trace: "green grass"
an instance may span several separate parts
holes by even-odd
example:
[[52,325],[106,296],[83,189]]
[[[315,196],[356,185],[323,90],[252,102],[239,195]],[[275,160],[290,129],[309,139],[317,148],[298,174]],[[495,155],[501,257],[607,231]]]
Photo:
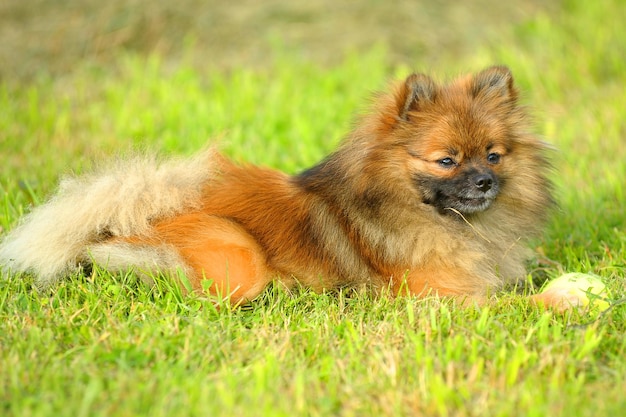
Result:
[[[621,415],[626,408],[626,307],[620,301],[600,317],[582,311],[561,316],[530,306],[524,296],[502,293],[496,302],[485,308],[460,308],[450,301],[378,298],[356,291],[316,295],[303,289],[290,294],[273,287],[251,306],[241,309],[217,308],[201,296],[184,296],[166,282],[147,288],[131,274],[111,276],[97,269],[92,278],[73,277],[46,293],[33,291],[30,279],[10,276],[0,282],[0,414],[10,416],[138,416],[305,415],[580,416]],[[269,68],[201,72],[184,62],[172,68],[157,56],[123,55],[113,68],[83,65],[61,79],[42,76],[29,86],[0,86],[0,227],[7,232],[22,215],[52,192],[61,173],[80,171],[110,156],[145,148],[187,155],[216,140],[234,158],[296,172],[328,153],[348,130],[356,112],[366,110],[371,92],[384,88],[389,79],[407,74],[409,68],[390,65],[383,47],[366,54],[355,54],[332,68],[317,66],[281,52]],[[619,1],[591,2],[566,1],[552,18],[542,14],[499,35],[496,43],[480,45],[470,56],[449,56],[431,70],[446,76],[500,62],[510,66],[537,121],[537,131],[558,148],[554,160],[559,207],[537,249],[545,261],[531,271],[536,276],[556,276],[566,271],[596,272],[605,279],[616,301],[624,298],[626,251],[625,181],[626,175],[626,88],[626,65],[621,54],[626,50],[626,12]]]

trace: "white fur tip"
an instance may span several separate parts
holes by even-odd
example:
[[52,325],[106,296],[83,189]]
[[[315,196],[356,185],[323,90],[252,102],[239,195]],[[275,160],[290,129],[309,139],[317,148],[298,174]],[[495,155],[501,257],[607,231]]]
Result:
[[174,215],[199,203],[203,187],[213,174],[215,162],[212,151],[206,151],[190,159],[159,162],[154,156],[119,161],[109,168],[79,177],[65,179],[61,182],[58,192],[48,201],[23,218],[21,222],[0,244],[0,269],[7,273],[29,272],[35,275],[36,284],[42,288],[50,285],[78,268],[80,261],[89,261],[88,248],[112,236],[149,235],[151,224],[154,220]]

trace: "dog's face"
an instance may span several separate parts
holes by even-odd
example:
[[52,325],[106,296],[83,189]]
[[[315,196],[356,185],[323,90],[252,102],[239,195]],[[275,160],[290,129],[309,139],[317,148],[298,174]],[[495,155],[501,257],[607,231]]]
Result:
[[455,210],[466,215],[488,210],[506,185],[507,165],[513,156],[513,128],[516,122],[515,104],[516,92],[513,88],[511,76],[507,69],[496,67],[441,88],[423,76],[413,80],[409,77],[405,84],[408,93],[400,96],[400,100],[406,100],[401,117],[403,121],[401,129],[405,150],[408,154],[408,171],[413,185],[424,203],[434,206],[439,212],[452,214]]
[[496,131],[471,132],[473,126],[483,124],[474,120],[470,123],[460,118],[455,124],[447,120],[439,121],[429,128],[427,133],[419,140],[406,147],[410,157],[409,166],[413,183],[421,195],[423,202],[434,206],[441,212],[448,210],[455,210],[465,214],[480,212],[489,208],[505,185],[505,179],[502,174],[510,156],[510,150],[506,145],[506,138],[499,137]]
[[482,211],[488,209],[499,193],[502,181],[498,176],[492,166],[500,163],[503,154],[486,149],[485,161],[476,162],[472,160],[464,160],[458,157],[446,156],[442,158],[438,158],[426,162],[433,165],[433,170],[441,170],[441,175],[430,175],[418,172],[414,173],[413,180],[418,190],[422,195],[424,203],[432,205],[442,212],[446,210],[454,210],[468,214]]

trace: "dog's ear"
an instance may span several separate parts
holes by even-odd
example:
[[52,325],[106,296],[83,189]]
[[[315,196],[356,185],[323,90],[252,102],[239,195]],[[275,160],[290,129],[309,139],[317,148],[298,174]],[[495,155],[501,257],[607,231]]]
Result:
[[419,110],[421,106],[428,102],[432,102],[436,96],[437,86],[431,78],[422,74],[413,74],[408,77],[400,88],[396,96],[396,102],[399,118],[403,120],[408,120],[408,112]]
[[517,99],[518,93],[514,85],[512,73],[506,66],[492,66],[480,72],[474,76],[471,90],[474,97],[481,95],[496,97],[499,97],[510,101],[514,101]]

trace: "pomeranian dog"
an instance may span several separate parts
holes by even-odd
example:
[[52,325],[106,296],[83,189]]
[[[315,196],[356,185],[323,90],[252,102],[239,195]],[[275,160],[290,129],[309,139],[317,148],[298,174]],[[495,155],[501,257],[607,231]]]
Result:
[[336,151],[315,166],[295,176],[260,167],[236,165],[211,149],[189,160],[160,161],[149,157],[119,162],[111,168],[62,182],[59,191],[46,203],[36,208],[6,237],[0,249],[0,261],[8,271],[33,273],[38,287],[46,287],[65,276],[93,263],[112,272],[131,269],[147,278],[158,273],[186,276],[193,289],[227,297],[233,304],[254,300],[273,279],[290,287],[299,283],[316,291],[360,284],[401,294],[452,296],[480,300],[491,292],[526,276],[525,265],[528,256],[527,241],[541,231],[552,201],[545,144],[532,135],[509,69],[498,65],[443,85],[422,74],[414,74],[377,99],[373,111],[360,121]]

